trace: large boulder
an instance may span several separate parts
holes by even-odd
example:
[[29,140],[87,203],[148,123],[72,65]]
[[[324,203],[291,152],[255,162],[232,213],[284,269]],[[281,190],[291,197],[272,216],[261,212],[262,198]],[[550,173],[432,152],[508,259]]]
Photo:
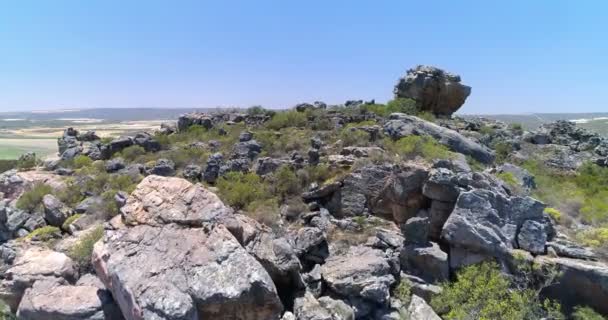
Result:
[[[103,240],[96,244],[93,253],[93,265],[99,277],[112,292],[126,319],[276,319],[281,314],[282,305],[271,277],[261,264],[240,243],[255,236],[248,224],[229,223],[233,212],[221,202],[218,197],[198,184],[194,185],[184,179],[153,176],[148,176],[138,186],[122,209],[125,227],[106,231]],[[278,243],[267,250],[265,245],[253,253],[282,247]],[[264,256],[271,262],[277,261],[269,254]]]
[[359,216],[369,213],[387,218],[400,223],[415,215],[420,208],[424,206],[425,199],[422,194],[422,187],[428,173],[425,168],[414,165],[401,166],[383,165],[369,165],[354,171],[344,179],[338,197],[340,204],[339,208],[332,213],[338,216]]
[[370,312],[380,306],[386,306],[389,301],[391,287],[395,281],[390,264],[389,260],[381,250],[360,246],[355,247],[350,247],[347,252],[330,256],[321,268],[322,277],[330,291],[357,306],[356,314],[357,318],[364,318]]
[[322,297],[317,299],[310,293],[306,292],[303,296],[295,299],[294,306],[294,311],[296,319],[301,320],[354,320],[355,318],[354,312],[350,306],[339,300],[335,300],[329,297]]
[[42,203],[44,208],[44,216],[46,220],[49,224],[54,226],[61,227],[65,220],[73,214],[73,210],[51,194],[48,194],[43,197]]
[[441,144],[456,152],[473,157],[477,161],[487,164],[493,162],[495,155],[493,151],[486,147],[466,137],[455,131],[424,120],[417,117],[400,113],[394,113],[390,115],[389,120],[384,125],[384,130],[391,138],[396,139],[412,135],[425,136],[429,136],[435,139]]
[[[511,250],[518,247],[518,237],[524,224],[529,224],[533,221],[542,225],[546,223],[543,212],[546,205],[530,197],[509,197],[489,190],[477,189],[461,193],[457,201],[456,206],[443,227],[442,236],[451,246],[465,250],[469,253],[476,253],[501,258]],[[525,233],[520,239],[526,239],[522,248],[535,252],[540,249],[535,244],[528,246],[529,236]],[[531,229],[532,233],[537,232]]]
[[554,282],[548,287],[543,290],[543,294],[551,298],[558,299],[562,304],[568,308],[581,305],[586,305],[605,315],[608,314],[608,286],[608,268],[605,263],[563,258],[553,258],[546,256],[537,256],[534,262],[540,265],[547,265],[556,266],[560,272]]
[[395,87],[394,92],[396,98],[409,98],[415,100],[419,109],[424,111],[428,111],[438,115],[450,115],[458,110],[464,103],[466,99],[471,93],[471,87],[461,84],[460,76],[445,71],[436,67],[419,65],[417,67],[408,70],[406,76],[400,79],[398,83]]

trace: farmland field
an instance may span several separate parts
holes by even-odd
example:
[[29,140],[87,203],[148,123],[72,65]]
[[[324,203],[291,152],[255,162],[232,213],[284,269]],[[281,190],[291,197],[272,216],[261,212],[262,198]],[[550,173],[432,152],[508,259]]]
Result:
[[30,151],[35,152],[37,156],[42,158],[57,152],[57,139],[38,139],[16,138],[0,138],[0,159],[16,159],[22,154]]

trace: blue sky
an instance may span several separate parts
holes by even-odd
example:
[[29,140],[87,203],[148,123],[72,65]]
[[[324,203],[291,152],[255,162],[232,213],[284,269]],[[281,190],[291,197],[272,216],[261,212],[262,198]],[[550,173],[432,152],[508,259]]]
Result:
[[299,102],[321,100],[334,104],[350,99],[375,99],[384,102],[392,97],[392,87],[407,69],[417,64],[432,64],[460,74],[464,82],[474,88],[461,113],[581,112],[608,111],[605,95],[608,84],[608,1],[452,1],[448,0],[422,1],[309,1],[112,1],[32,1],[0,1],[0,111],[40,109],[114,107],[183,107],[248,106],[259,104],[270,107],[289,107]]

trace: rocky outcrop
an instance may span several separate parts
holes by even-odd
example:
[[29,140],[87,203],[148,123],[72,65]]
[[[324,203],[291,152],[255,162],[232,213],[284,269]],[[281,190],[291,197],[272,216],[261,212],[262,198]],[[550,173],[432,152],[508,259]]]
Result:
[[466,137],[455,131],[421,119],[414,116],[398,113],[390,114],[389,120],[384,125],[384,130],[391,138],[396,139],[411,135],[426,136],[430,136],[453,151],[472,157],[476,160],[483,163],[492,163],[495,157],[494,152],[482,145]]
[[59,227],[65,222],[65,220],[73,214],[73,210],[67,206],[54,196],[50,194],[48,194],[43,197],[42,202],[44,209],[44,216],[46,221],[51,225]]
[[[264,268],[239,242],[226,226],[220,223],[232,215],[232,211],[223,205],[217,196],[199,185],[193,185],[184,179],[149,176],[144,179],[133,193],[122,210],[126,227],[107,231],[103,240],[96,244],[93,254],[93,263],[98,276],[112,292],[126,319],[269,319],[278,318],[282,310],[282,305],[271,277]],[[245,229],[241,226],[238,233],[241,238]]]
[[436,67],[419,65],[417,67],[408,70],[406,76],[400,79],[394,90],[395,98],[409,98],[415,100],[419,109],[424,111],[428,111],[438,115],[450,115],[457,111],[464,103],[466,99],[471,93],[471,87],[461,84],[460,76],[445,71]]
[[408,314],[410,320],[442,320],[427,303],[421,298],[414,294],[412,295],[410,303],[407,309]]
[[209,115],[202,113],[198,113],[193,113],[185,114],[179,116],[177,123],[177,131],[182,132],[186,131],[190,126],[194,125],[198,125],[203,127],[209,129],[213,127],[213,123],[212,119]]

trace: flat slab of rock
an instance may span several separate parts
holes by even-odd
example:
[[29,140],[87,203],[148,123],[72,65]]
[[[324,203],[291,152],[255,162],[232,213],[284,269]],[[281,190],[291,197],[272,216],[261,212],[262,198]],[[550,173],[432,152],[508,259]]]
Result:
[[411,135],[425,136],[431,136],[441,144],[456,152],[471,156],[476,160],[483,163],[492,163],[495,157],[494,152],[482,145],[466,137],[455,131],[424,120],[417,117],[399,113],[394,113],[390,115],[390,120],[385,123],[384,130],[391,138],[396,139]]
[[19,319],[28,320],[45,320],[49,319],[58,320],[102,320],[106,319],[103,308],[104,303],[98,294],[99,289],[93,286],[79,286],[61,285],[55,281],[44,280],[35,282],[33,287],[27,290],[19,306],[17,314]]
[[218,196],[197,184],[193,184],[184,179],[172,177],[165,177],[150,175],[142,181],[128,199],[126,204],[121,210],[126,223],[132,225],[145,224],[158,226],[170,223],[176,223],[193,226],[200,226],[206,222],[211,222],[224,215],[232,213],[231,209],[223,204]]

